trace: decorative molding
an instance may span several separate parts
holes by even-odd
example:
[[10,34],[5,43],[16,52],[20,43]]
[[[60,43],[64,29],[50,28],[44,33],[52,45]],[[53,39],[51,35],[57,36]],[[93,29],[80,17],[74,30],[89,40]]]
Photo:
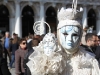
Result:
[[97,6],[95,5],[93,5],[93,9],[96,9]]
[[37,16],[39,16],[40,8],[40,3],[38,2],[34,2],[34,7],[36,11],[33,11],[36,13],[33,13]]
[[46,3],[45,2],[44,7],[46,11],[48,7],[52,6],[52,3]]
[[14,0],[15,4],[18,4],[22,1],[19,0]]
[[33,4],[33,2],[29,1],[28,4],[30,6],[34,5]]
[[40,1],[40,6],[42,4],[43,5],[47,2],[43,1]]
[[21,1],[20,3],[21,9],[22,7],[26,2],[22,1]]
[[34,5],[39,8],[40,8],[40,6],[39,2],[34,2]]
[[84,7],[87,7],[87,4],[86,3],[81,5]]
[[56,7],[56,3],[52,3],[52,6],[55,7]]

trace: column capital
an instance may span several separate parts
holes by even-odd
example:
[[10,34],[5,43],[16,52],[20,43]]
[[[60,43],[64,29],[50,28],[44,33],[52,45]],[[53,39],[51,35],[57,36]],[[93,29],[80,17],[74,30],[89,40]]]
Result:
[[29,6],[32,6],[33,4],[30,0],[28,3]]
[[40,1],[40,5],[43,5],[47,2],[42,1]]
[[55,7],[56,5],[56,3],[52,3],[52,6]]
[[93,5],[93,9],[96,9],[97,7],[97,5]]
[[15,0],[15,2],[14,0],[15,4],[19,4],[20,2],[20,0]]
[[87,4],[83,4],[83,7],[87,7]]

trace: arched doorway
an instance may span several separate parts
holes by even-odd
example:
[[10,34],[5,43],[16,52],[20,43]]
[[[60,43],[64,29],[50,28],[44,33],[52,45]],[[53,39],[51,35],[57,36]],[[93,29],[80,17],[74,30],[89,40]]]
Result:
[[9,31],[9,12],[6,6],[2,5],[0,5],[0,32],[3,34],[5,34],[5,31]]
[[[55,10],[52,6],[48,8],[46,12],[46,22],[50,24],[51,30],[52,32],[57,30],[57,15]],[[48,27],[46,25],[46,32],[48,32]]]
[[92,27],[94,27],[93,29],[95,32],[96,28],[96,14],[94,10],[92,9],[90,9],[88,13],[88,27],[94,26]]
[[34,17],[34,13],[31,7],[27,5],[28,6],[25,6],[22,12],[22,37],[24,37],[28,35],[29,33],[33,34],[34,33],[33,28],[34,20],[33,15]]

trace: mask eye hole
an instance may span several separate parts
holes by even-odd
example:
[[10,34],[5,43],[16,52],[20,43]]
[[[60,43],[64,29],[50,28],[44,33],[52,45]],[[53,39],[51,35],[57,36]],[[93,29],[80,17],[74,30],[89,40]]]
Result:
[[63,33],[63,35],[67,36],[68,34],[67,33]]
[[73,34],[73,36],[78,36],[78,34]]

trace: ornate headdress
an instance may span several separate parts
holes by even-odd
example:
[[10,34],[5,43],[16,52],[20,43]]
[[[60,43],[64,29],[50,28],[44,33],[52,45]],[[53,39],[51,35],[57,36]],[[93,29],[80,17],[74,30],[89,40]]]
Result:
[[82,14],[83,9],[81,7],[80,10],[76,10],[77,6],[77,0],[73,0],[72,8],[67,8],[66,10],[63,6],[60,11],[58,9],[58,15],[57,15],[59,23],[57,29],[58,29],[64,26],[69,25],[74,25],[78,26],[82,28],[81,20]]
[[42,29],[40,29],[42,25],[42,23],[46,24],[49,28],[49,33],[51,33],[51,29],[48,23],[43,21],[36,21],[33,26],[34,33],[37,35],[42,35],[40,34],[41,30]]

